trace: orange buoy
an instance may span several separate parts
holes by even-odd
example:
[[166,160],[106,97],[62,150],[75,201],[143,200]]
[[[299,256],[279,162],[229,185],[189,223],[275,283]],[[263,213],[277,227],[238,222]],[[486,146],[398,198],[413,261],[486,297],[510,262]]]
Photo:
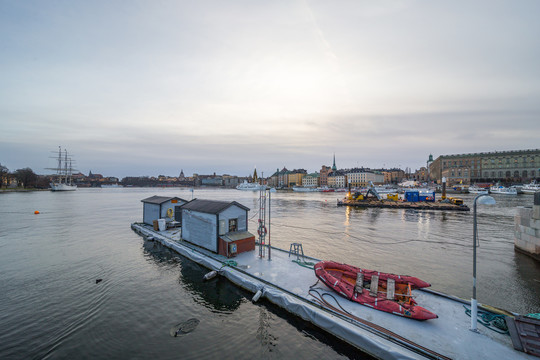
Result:
[[33,214],[39,214],[41,213],[37,210],[33,212],[35,213]]

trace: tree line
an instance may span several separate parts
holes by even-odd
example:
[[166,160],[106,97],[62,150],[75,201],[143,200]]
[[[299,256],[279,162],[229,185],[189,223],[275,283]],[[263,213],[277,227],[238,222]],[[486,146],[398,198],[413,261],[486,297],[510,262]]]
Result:
[[10,172],[8,168],[0,163],[0,188],[4,188],[9,187],[15,180],[19,187],[27,189],[32,188],[45,189],[49,187],[49,178],[46,176],[37,175],[32,169],[28,167],[20,169]]

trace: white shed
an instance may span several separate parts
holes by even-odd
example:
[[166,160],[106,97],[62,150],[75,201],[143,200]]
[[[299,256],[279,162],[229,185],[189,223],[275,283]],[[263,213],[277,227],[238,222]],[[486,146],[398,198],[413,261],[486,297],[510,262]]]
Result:
[[219,237],[228,233],[235,232],[247,232],[248,228],[248,212],[250,209],[234,201],[230,202],[210,200],[195,199],[181,206],[182,212],[182,238],[185,240],[217,253],[219,246]]
[[140,201],[143,202],[143,221],[145,224],[152,225],[154,220],[162,219],[166,219],[170,221],[176,221],[181,223],[181,212],[180,207],[187,202],[187,201],[178,197],[153,196]]

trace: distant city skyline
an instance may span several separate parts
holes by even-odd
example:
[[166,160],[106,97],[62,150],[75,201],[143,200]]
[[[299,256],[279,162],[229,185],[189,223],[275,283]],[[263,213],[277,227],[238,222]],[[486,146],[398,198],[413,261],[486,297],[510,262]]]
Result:
[[539,1],[489,1],[419,2],[412,0],[385,2],[359,1],[354,2],[284,1],[267,2],[221,1],[194,2],[174,1],[129,3],[117,1],[99,2],[73,1],[68,3],[30,0],[22,2],[0,1],[0,24],[0,163],[12,170],[29,167],[41,175],[53,164],[49,157],[60,145],[74,155],[77,169],[86,174],[91,170],[106,176],[177,176],[182,168],[186,174],[228,173],[240,176],[250,175],[255,167],[267,176],[282,166],[317,171],[321,165],[331,165],[334,152],[339,169],[353,167],[418,169],[426,164],[429,154],[438,155],[538,148],[540,136],[540,31]]

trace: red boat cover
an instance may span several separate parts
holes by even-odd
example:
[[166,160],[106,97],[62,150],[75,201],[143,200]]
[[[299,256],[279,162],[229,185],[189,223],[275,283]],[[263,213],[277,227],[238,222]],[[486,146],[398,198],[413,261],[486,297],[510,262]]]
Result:
[[[416,304],[412,297],[411,290],[428,287],[430,284],[418,278],[406,275],[399,275],[379,272],[372,270],[363,269],[352,266],[331,261],[323,261],[318,263],[314,267],[315,273],[318,278],[340,295],[352,301],[383,311],[420,320],[424,320],[437,318],[437,315]],[[377,296],[371,296],[369,290],[364,288],[358,292],[355,291],[355,284],[358,273],[363,273],[364,277],[364,281],[370,282],[373,275],[379,275],[379,283]],[[395,294],[394,299],[387,299],[386,284],[388,279],[395,279]]]

